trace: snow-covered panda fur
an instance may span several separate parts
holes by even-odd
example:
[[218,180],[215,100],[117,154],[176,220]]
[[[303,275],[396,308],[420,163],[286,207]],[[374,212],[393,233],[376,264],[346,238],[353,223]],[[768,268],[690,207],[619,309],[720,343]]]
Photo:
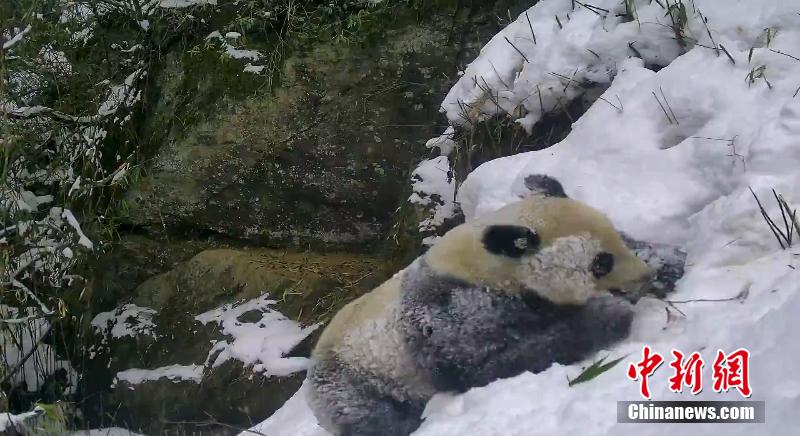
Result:
[[568,365],[627,336],[633,315],[629,301],[603,291],[637,289],[654,271],[628,248],[605,215],[554,190],[555,185],[544,183],[545,193],[531,188],[532,195],[484,217],[463,224],[449,231],[425,254],[381,286],[344,307],[324,330],[312,354],[314,365],[309,371],[309,404],[323,427],[336,435],[407,435],[419,426],[424,405],[438,391],[462,391],[526,371],[539,372],[556,362]]

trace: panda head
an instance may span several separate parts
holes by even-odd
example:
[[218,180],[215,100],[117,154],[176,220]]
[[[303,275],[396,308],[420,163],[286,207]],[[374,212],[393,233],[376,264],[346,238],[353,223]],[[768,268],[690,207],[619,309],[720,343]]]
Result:
[[582,304],[595,294],[605,291],[637,291],[652,274],[651,268],[630,251],[607,217],[598,211],[582,203],[565,197],[534,195],[507,206],[493,213],[461,225],[448,232],[425,254],[426,261],[434,271],[477,285],[490,287],[508,293],[532,292],[556,304]]

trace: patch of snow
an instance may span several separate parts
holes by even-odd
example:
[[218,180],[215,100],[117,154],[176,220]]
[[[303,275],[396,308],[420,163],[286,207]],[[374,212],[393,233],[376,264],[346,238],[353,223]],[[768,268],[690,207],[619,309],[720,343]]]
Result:
[[226,44],[224,48],[227,55],[234,59],[247,59],[256,60],[261,59],[262,55],[258,50],[240,49],[234,48],[233,46]]
[[[415,435],[668,435],[690,431],[695,435],[795,434],[800,426],[800,384],[793,377],[800,348],[795,334],[800,328],[800,246],[782,251],[760,213],[749,187],[758,195],[770,215],[783,224],[771,191],[773,187],[791,205],[800,206],[800,100],[794,99],[800,78],[800,21],[794,4],[777,0],[754,2],[702,0],[684,2],[687,15],[685,54],[675,40],[671,22],[659,2],[635,1],[638,20],[623,21],[624,1],[593,0],[594,11],[569,0],[541,0],[491,40],[444,100],[443,109],[452,125],[463,126],[497,115],[511,116],[528,129],[546,112],[583,94],[574,82],[592,82],[609,88],[575,124],[567,138],[550,148],[489,161],[473,171],[459,189],[457,198],[468,221],[525,196],[524,178],[531,174],[547,174],[561,181],[568,195],[604,211],[619,229],[640,240],[678,244],[688,252],[687,272],[669,299],[687,303],[677,304],[686,316],[666,316],[666,303],[652,298],[639,301],[630,338],[597,356],[638,356],[645,344],[669,359],[671,350],[699,351],[707,364],[703,373],[704,391],[695,396],[670,392],[666,364],[650,380],[650,392],[655,400],[741,400],[739,393],[716,394],[709,385],[715,350],[750,349],[751,400],[766,400],[767,423],[746,425],[722,424],[682,425],[672,424],[616,424],[616,401],[639,400],[639,384],[628,379],[623,363],[589,382],[569,387],[566,380],[576,377],[587,362],[569,366],[555,365],[538,374],[526,373],[457,395],[439,394],[428,404],[425,421]],[[272,434],[322,435],[300,392],[258,428]],[[728,298],[743,295],[731,301],[699,302],[691,300]],[[657,72],[644,67],[651,64],[665,66]],[[633,58],[630,42],[644,59]],[[762,65],[765,79],[752,73]]]
[[201,365],[170,365],[154,369],[142,369],[134,368],[118,372],[115,377],[111,387],[116,387],[120,382],[124,382],[131,390],[136,385],[149,381],[153,381],[166,378],[174,383],[185,381],[191,381],[199,384],[202,380],[204,367]]
[[127,429],[118,427],[109,427],[107,428],[101,428],[85,430],[81,430],[69,433],[70,436],[146,436]]
[[254,65],[250,63],[248,63],[244,68],[243,72],[248,72],[256,74],[261,74],[266,67],[267,66],[261,65]]
[[[213,31],[206,36],[206,40],[214,39],[218,40],[226,55],[234,59],[247,59],[256,61],[263,57],[263,54],[256,50],[244,49],[240,49],[235,47],[228,42],[227,39],[231,33],[237,33],[235,32],[229,32],[223,37],[219,31]],[[235,40],[236,38],[230,38]]]
[[63,77],[71,75],[73,71],[71,64],[63,51],[56,50],[52,45],[48,44],[40,49],[37,61],[47,71],[59,77]]
[[184,8],[192,6],[217,5],[217,0],[159,0],[158,6],[162,8]]
[[443,223],[445,219],[454,215],[456,209],[455,200],[455,192],[456,186],[447,156],[440,156],[424,161],[412,172],[412,186],[413,192],[408,200],[412,203],[422,205],[430,211],[430,215],[420,223],[419,228],[421,232],[432,230]]
[[157,338],[155,331],[156,325],[153,321],[153,317],[157,314],[156,310],[151,308],[138,306],[134,304],[126,304],[111,311],[103,312],[99,313],[92,319],[91,324],[97,332],[108,338],[118,339],[126,337],[130,337],[134,338],[141,335]]
[[[231,359],[235,359],[252,366],[254,371],[270,376],[284,376],[306,369],[309,361],[306,357],[283,357],[318,327],[318,324],[304,327],[270,307],[276,303],[266,294],[252,300],[239,304],[227,304],[221,307],[196,316],[195,319],[204,325],[217,322],[223,334],[228,335],[229,339],[216,342],[209,353],[208,360],[212,367],[216,367]],[[239,317],[248,312],[257,313],[258,319],[253,322],[239,322]]]
[[441,155],[448,156],[456,149],[457,143],[453,139],[455,132],[454,128],[451,126],[449,126],[442,135],[431,139],[426,142],[426,147],[429,148],[438,147]]
[[140,100],[141,96],[141,91],[135,91],[134,82],[142,76],[144,70],[138,69],[126,77],[122,84],[112,86],[105,100],[98,106],[98,115],[105,116],[112,115],[122,108],[130,107]]
[[27,427],[25,422],[27,421],[45,414],[45,410],[38,406],[31,411],[18,414],[13,414],[6,412],[0,413],[0,432],[5,432],[7,431],[12,434],[16,434],[18,430],[23,430],[22,435]]
[[2,46],[2,50],[4,51],[9,49],[24,39],[24,38],[32,29],[32,25],[27,25],[24,29],[20,30],[17,29],[13,34],[3,35],[4,40]]
[[90,250],[94,249],[93,248],[93,244],[91,240],[84,234],[81,228],[79,223],[72,212],[68,209],[63,209],[61,216],[66,219],[68,223],[73,229],[79,237],[78,245],[79,244]]
[[319,426],[313,413],[307,404],[306,399],[308,387],[308,382],[305,380],[299,390],[277,411],[266,420],[250,429],[250,431],[243,431],[237,436],[250,436],[254,434],[275,435],[310,436],[327,436],[330,434]]

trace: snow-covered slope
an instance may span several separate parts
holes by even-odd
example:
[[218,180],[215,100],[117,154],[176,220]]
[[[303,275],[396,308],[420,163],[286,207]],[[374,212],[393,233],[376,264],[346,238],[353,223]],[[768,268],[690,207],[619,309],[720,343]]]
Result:
[[[706,389],[698,396],[671,393],[666,382],[671,374],[666,364],[650,379],[652,398],[658,400],[739,400],[739,393],[717,394],[710,388],[711,366],[718,348],[729,352],[743,346],[750,350],[752,400],[766,400],[766,424],[641,425],[616,423],[616,400],[639,400],[638,384],[627,378],[624,363],[591,381],[568,388],[567,380],[581,373],[581,365],[555,366],[544,372],[501,380],[459,396],[439,395],[429,403],[425,421],[415,435],[663,435],[690,431],[695,435],[797,434],[800,423],[800,379],[795,372],[800,345],[800,238],[791,249],[782,250],[758,209],[751,187],[780,227],[784,224],[771,190],[775,189],[791,205],[800,206],[800,97],[795,98],[800,82],[800,3],[777,0],[700,0],[684,3],[687,25],[681,28],[686,54],[682,54],[672,21],[658,1],[635,1],[638,20],[624,21],[625,1],[595,0],[589,8],[570,0],[542,0],[491,40],[444,100],[443,109],[453,125],[464,125],[497,114],[510,114],[526,127],[536,122],[542,113],[581,94],[578,82],[610,85],[603,95],[574,125],[568,138],[550,148],[491,161],[476,169],[459,189],[458,198],[467,220],[496,209],[524,193],[524,176],[543,173],[560,179],[569,195],[606,212],[618,227],[638,239],[679,244],[688,252],[687,272],[670,298],[685,316],[658,300],[644,299],[637,306],[637,316],[630,339],[599,355],[639,357],[643,345],[650,345],[669,361],[671,349],[700,352],[707,363],[702,374]],[[256,429],[264,434],[323,435],[304,403],[302,388],[283,408]],[[667,65],[656,73],[644,65]],[[685,301],[736,298],[730,301]]]

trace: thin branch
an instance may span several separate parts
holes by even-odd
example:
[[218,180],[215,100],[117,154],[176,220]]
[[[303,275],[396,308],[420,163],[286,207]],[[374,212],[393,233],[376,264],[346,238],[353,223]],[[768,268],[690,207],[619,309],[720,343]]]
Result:
[[782,249],[786,249],[786,248],[781,237],[786,238],[768,214],[755,193],[752,188],[753,187],[748,187],[750,191],[754,197],[759,207],[762,216],[768,224],[769,227],[779,243],[779,244]]
[[734,66],[736,63],[734,59],[724,46],[725,45],[719,44],[719,46],[723,51],[732,63]]
[[536,37],[533,29],[532,24],[528,15],[527,11],[526,10],[525,14],[529,27],[533,39],[533,43],[536,44]]
[[673,122],[667,111],[664,106],[661,102],[658,97],[655,93],[656,92],[652,91],[652,94],[661,108],[667,119],[670,124],[673,124]]
[[600,96],[599,99],[605,102],[616,109],[619,113],[622,113],[623,111],[622,107],[618,107],[618,106],[610,102],[606,99],[604,97]]
[[790,58],[795,60],[800,61],[800,58],[797,57],[781,51],[770,48],[769,47],[769,51],[786,56]]
[[525,61],[529,63],[530,62],[529,60],[521,50],[514,44],[511,41],[508,37],[504,36],[504,39],[521,55]]
[[662,87],[659,87],[660,91],[661,94],[665,104],[666,104],[672,117],[677,125],[679,125],[680,124],[665,95]]

